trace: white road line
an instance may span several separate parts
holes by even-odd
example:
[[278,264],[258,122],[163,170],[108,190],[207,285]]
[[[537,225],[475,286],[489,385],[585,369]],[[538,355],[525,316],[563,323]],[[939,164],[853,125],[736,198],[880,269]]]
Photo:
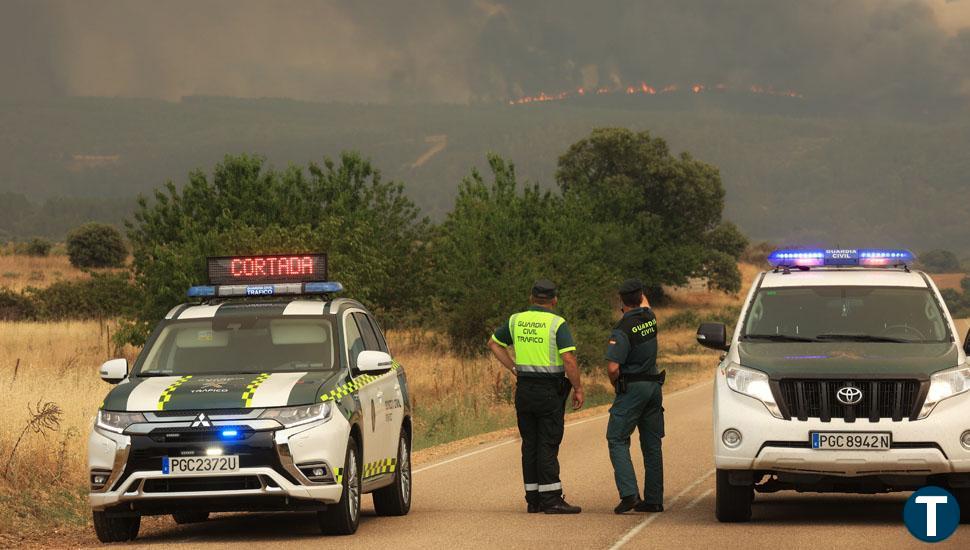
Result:
[[712,489],[708,489],[685,506],[683,510],[687,510],[691,509],[698,504],[698,503],[712,494],[714,490]]
[[[662,516],[658,513],[654,513],[630,529],[626,534],[610,547],[610,550],[616,550],[622,547],[641,531],[644,528]],[[715,471],[711,470],[690,484],[668,502],[666,508],[672,508],[682,498],[712,475]]]
[[[494,445],[449,458],[414,470],[414,474],[419,473],[489,451],[520,441],[518,438],[513,438]],[[667,399],[680,395],[691,392],[700,388],[709,386],[713,382],[706,382],[694,385],[684,389],[679,390],[663,397]],[[606,418],[610,415],[608,413],[569,423],[564,426],[567,428]]]

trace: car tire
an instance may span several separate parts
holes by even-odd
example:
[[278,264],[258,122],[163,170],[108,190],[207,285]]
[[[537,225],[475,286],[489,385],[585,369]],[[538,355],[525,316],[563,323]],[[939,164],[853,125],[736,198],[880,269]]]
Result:
[[175,523],[180,525],[203,522],[207,520],[209,516],[209,512],[191,511],[182,511],[171,514]]
[[134,540],[138,534],[140,526],[140,516],[121,517],[112,517],[101,511],[93,511],[93,523],[97,537],[101,543],[121,542]]
[[373,492],[373,500],[376,513],[381,516],[402,516],[408,514],[411,505],[412,491],[412,475],[410,457],[410,443],[406,431],[402,430],[398,446],[395,477],[393,484]]
[[716,499],[715,514],[718,521],[725,523],[746,522],[751,520],[753,485],[731,485],[730,480],[730,471],[718,469],[716,473]]
[[348,441],[341,484],[343,489],[341,497],[338,503],[329,505],[325,511],[318,512],[318,521],[321,532],[330,535],[350,535],[356,532],[359,524],[361,499],[362,495],[361,464],[358,444],[355,438],[351,437]]

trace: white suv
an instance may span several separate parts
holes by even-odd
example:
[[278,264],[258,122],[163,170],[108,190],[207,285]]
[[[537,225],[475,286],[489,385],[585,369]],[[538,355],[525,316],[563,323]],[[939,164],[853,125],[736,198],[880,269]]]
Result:
[[963,523],[970,517],[970,367],[966,362],[970,341],[958,346],[955,326],[934,283],[926,274],[908,269],[914,255],[904,250],[777,250],[768,259],[775,269],[759,274],[742,308],[738,325],[729,341],[724,324],[705,323],[697,330],[699,344],[726,352],[717,371],[714,393],[714,444],[717,473],[716,516],[722,522],[749,521],[755,492],[775,491],[870,493],[914,490],[926,485],[944,486],[961,502]]

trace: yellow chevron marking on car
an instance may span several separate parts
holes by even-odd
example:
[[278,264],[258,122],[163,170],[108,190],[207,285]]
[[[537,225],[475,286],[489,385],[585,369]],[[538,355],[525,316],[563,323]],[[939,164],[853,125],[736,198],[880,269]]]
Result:
[[366,374],[361,375],[321,396],[321,401],[335,401],[357,392],[363,387],[382,378],[391,374],[401,367],[397,362],[393,362],[389,372],[378,376],[374,376]]
[[163,410],[166,403],[170,401],[173,392],[182,384],[192,378],[192,375],[185,375],[170,385],[160,394],[157,406],[157,410]]
[[364,478],[372,477],[383,474],[394,472],[396,467],[396,458],[391,458],[387,459],[384,459],[364,465],[362,476]]
[[256,390],[265,380],[269,378],[270,374],[266,373],[262,373],[248,384],[242,395],[242,399],[245,407],[250,407]]
[[335,481],[338,485],[342,482],[343,476],[342,474],[343,470],[342,468],[334,468],[334,475]]

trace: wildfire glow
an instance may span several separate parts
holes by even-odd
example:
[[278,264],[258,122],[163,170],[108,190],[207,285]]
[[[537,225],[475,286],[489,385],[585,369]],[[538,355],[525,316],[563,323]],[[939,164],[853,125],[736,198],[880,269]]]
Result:
[[[536,95],[521,97],[507,101],[511,105],[518,105],[538,102],[559,101],[574,97],[582,97],[590,93],[597,95],[606,95],[620,93],[627,95],[652,95],[677,93],[681,91],[681,86],[677,84],[668,84],[658,89],[648,85],[645,81],[641,81],[638,85],[618,86],[614,88],[602,87],[591,90],[581,87],[574,90],[566,90],[551,94],[544,92],[540,92]],[[732,88],[722,83],[718,83],[711,86],[700,83],[695,83],[683,89],[693,94],[735,91],[740,91],[752,94],[801,99],[805,96],[798,92],[793,90],[777,90],[771,86],[751,85],[744,89]]]

